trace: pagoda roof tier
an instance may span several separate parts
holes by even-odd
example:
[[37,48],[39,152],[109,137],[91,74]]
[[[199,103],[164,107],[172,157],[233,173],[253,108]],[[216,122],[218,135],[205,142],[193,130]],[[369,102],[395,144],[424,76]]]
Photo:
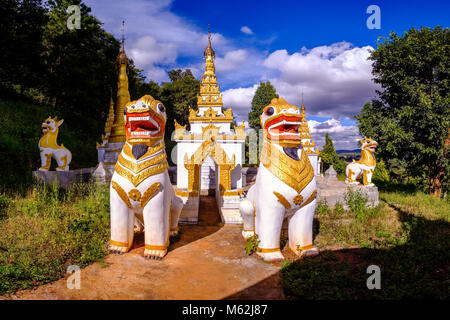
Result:
[[212,123],[202,128],[202,133],[191,133],[186,130],[186,125],[182,126],[174,119],[175,125],[175,131],[174,140],[209,140],[211,139],[219,141],[219,140],[224,141],[231,140],[229,141],[240,140],[246,140],[244,120],[241,125],[235,128],[234,132],[228,133],[219,133],[220,127],[216,126]]
[[234,120],[233,119],[232,109],[230,108],[224,111],[223,114],[219,114],[219,112],[214,110],[210,107],[208,109],[204,111],[203,115],[200,115],[199,112],[191,108],[189,108],[189,121],[190,123],[195,122],[207,122],[205,123],[213,122],[217,122],[230,123]]

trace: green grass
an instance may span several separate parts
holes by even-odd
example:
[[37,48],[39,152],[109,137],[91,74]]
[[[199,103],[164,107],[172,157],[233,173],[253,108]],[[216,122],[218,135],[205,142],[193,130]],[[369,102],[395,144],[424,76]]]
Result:
[[13,196],[0,195],[0,294],[12,293],[16,291],[56,280],[65,275],[68,266],[73,264],[83,267],[107,255],[107,242],[109,238],[109,198],[106,186],[91,184],[77,184],[64,191],[55,186],[51,187],[37,184],[33,186],[25,197],[19,195]]
[[[357,198],[353,197],[353,211],[344,211],[341,207],[336,210],[325,209],[323,204],[317,207],[314,226],[315,234],[315,244],[321,250],[321,254],[317,257],[285,262],[282,268],[282,282],[287,298],[294,299],[418,299],[424,298],[439,299],[447,299],[450,285],[449,275],[450,271],[450,205],[446,200],[438,199],[419,192],[401,189],[401,192],[380,192],[380,205],[372,209],[359,206]],[[378,265],[381,270],[381,290],[369,290],[365,284],[369,275],[366,271],[369,265]]]

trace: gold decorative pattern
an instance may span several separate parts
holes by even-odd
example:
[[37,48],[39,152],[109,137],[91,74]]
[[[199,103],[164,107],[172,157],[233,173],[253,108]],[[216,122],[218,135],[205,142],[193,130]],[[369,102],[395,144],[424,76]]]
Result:
[[155,175],[161,173],[168,168],[168,164],[166,160],[161,163],[157,165],[151,167],[147,169],[136,175],[134,175],[129,171],[122,167],[121,167],[118,162],[115,167],[115,171],[120,175],[126,178],[127,179],[136,187],[144,180],[149,177],[153,175]]
[[316,198],[317,190],[314,190],[304,203],[301,204],[300,208],[304,207],[305,206],[311,202]]
[[160,182],[155,182],[157,183],[152,184],[144,193],[140,201],[140,208],[143,209],[150,199],[154,197],[155,194],[159,191],[161,184]]
[[299,205],[303,202],[303,196],[301,194],[297,194],[299,195],[296,195],[293,199],[294,204]]
[[[165,145],[163,141],[161,141],[161,142],[154,146],[149,147],[147,151],[142,157],[146,157],[154,154],[164,149],[165,147]],[[127,142],[124,146],[123,150],[125,154],[126,155],[131,158],[132,158],[133,160],[134,156],[132,153],[132,146],[128,143]]]
[[135,189],[133,189],[128,192],[128,194],[129,198],[135,201],[137,201],[141,198],[141,194],[139,190]]
[[121,247],[127,247],[129,246],[127,242],[121,242],[113,240],[110,240],[110,245]]
[[316,248],[315,247],[315,246],[311,244],[309,245],[308,245],[300,247],[297,248],[298,251],[304,251],[312,249]]
[[46,162],[45,166],[41,167],[41,169],[49,169],[50,167],[52,155],[52,153],[48,153],[50,154],[45,154],[46,158]]
[[223,191],[222,195],[225,196],[238,196],[243,194],[244,189],[240,189],[236,190],[229,190]]
[[232,109],[230,108],[224,111],[224,115],[218,115],[218,111],[214,111],[210,106],[208,109],[204,111],[204,115],[202,116],[197,116],[197,114],[198,113],[190,111],[193,109],[190,109],[189,122],[232,122],[233,118]]
[[156,245],[151,245],[145,244],[145,249],[150,250],[166,250],[169,244],[168,243],[165,245],[160,246]]
[[200,167],[207,157],[211,155],[219,168],[219,177],[220,189],[223,191],[231,190],[231,172],[235,166],[235,155],[233,155],[232,159],[229,159],[220,144],[219,144],[214,141],[210,140],[208,141],[204,141],[200,147],[195,152],[190,158],[185,153],[184,161],[184,165],[188,172],[188,191],[190,192],[199,190],[200,171]]
[[299,193],[310,183],[314,176],[314,171],[310,162],[305,152],[301,152],[300,160],[295,160],[284,154],[284,152],[280,152],[276,146],[272,146],[265,141],[263,147],[261,154],[261,161],[268,170],[278,178]]
[[291,205],[287,199],[281,194],[275,191],[274,190],[274,194],[278,199],[278,200],[287,210],[291,209]]
[[185,191],[178,189],[177,190],[176,188],[175,193],[177,196],[186,197],[198,197],[199,195],[199,193],[197,192],[192,192],[194,191],[188,192],[190,191]]
[[280,251],[280,249],[278,248],[263,248],[257,247],[257,252],[264,253],[271,253]]
[[348,176],[347,178],[349,182],[356,182],[352,177],[354,173],[349,167],[348,169]]
[[132,206],[127,194],[117,182],[113,181],[111,181],[111,184],[112,186],[116,191],[119,196],[130,209],[132,209]]
[[166,154],[167,153],[163,152],[153,157],[148,160],[143,161],[139,163],[133,161],[127,160],[121,153],[119,156],[118,160],[120,164],[128,169],[134,173],[138,173],[147,168],[163,161],[166,159]]

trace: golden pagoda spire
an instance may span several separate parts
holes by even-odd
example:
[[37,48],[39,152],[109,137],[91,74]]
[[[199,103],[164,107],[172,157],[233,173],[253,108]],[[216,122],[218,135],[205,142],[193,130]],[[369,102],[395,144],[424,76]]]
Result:
[[111,134],[109,142],[126,142],[125,125],[123,115],[124,110],[124,106],[130,101],[130,96],[128,88],[128,79],[126,69],[129,62],[125,52],[124,45],[124,26],[125,22],[122,20],[122,37],[121,50],[117,60],[119,67],[118,86],[117,97],[116,110],[114,120],[112,127]]
[[305,117],[305,109],[304,102],[304,98],[303,89],[302,91],[302,100],[301,111],[303,119],[306,120]]
[[215,53],[211,44],[211,36],[210,27],[208,24],[208,43],[206,48],[204,52],[205,66],[205,71],[201,79],[200,92],[198,96],[198,100],[197,105],[200,107],[222,106],[222,97],[219,90],[219,86],[217,84],[217,77],[215,73],[215,65],[214,67]]

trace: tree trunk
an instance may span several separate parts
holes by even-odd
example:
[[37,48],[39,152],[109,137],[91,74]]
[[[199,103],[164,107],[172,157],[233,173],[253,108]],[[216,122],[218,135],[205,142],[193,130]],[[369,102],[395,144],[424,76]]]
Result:
[[445,169],[442,164],[438,163],[434,163],[429,166],[429,189],[430,195],[432,195],[439,198],[441,197],[442,189],[442,182],[444,178],[445,173]]

